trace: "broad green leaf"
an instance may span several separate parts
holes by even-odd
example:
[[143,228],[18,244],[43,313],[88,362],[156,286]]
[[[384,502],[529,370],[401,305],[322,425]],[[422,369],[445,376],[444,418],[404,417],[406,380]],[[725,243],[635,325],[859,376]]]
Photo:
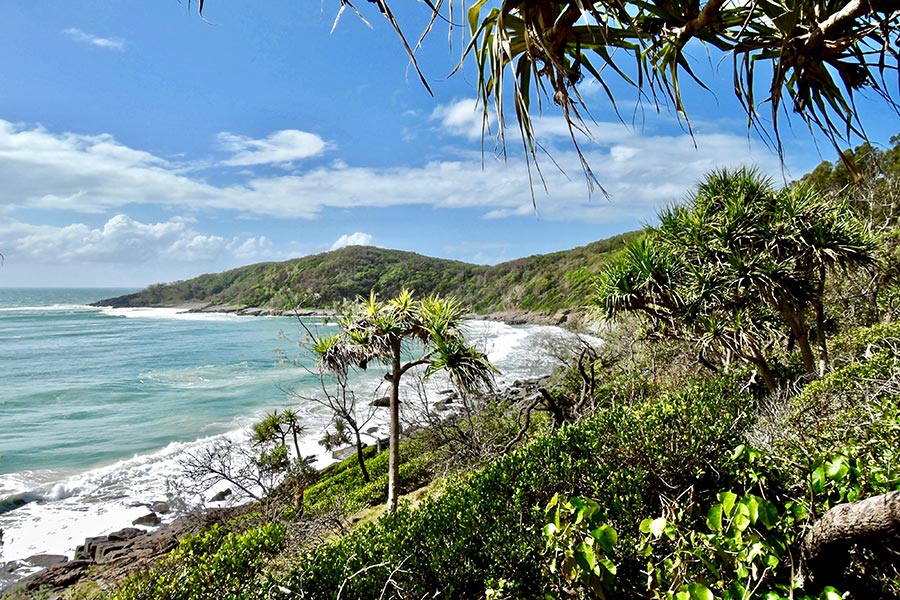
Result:
[[779,514],[777,506],[773,503],[765,499],[761,499],[759,509],[759,522],[768,529],[770,529],[776,525],[778,520]]
[[548,511],[548,515],[549,514],[549,510],[558,504],[559,500],[559,495],[560,494],[556,493],[554,495],[548,503],[545,510]]
[[817,467],[812,473],[811,478],[812,490],[815,492],[820,493],[824,491],[824,487],[826,479],[825,473],[823,467]]
[[607,572],[612,575],[616,575],[617,569],[616,565],[609,559],[605,557],[601,557],[597,561],[599,565],[602,565]]
[[733,521],[734,527],[740,532],[745,531],[751,523],[749,508],[744,504],[737,504],[737,509]]
[[822,592],[819,596],[820,600],[842,600],[842,596],[838,590],[830,586],[826,586]]
[[758,513],[759,505],[758,498],[754,496],[748,495],[742,500],[742,504],[747,507],[748,512],[748,516],[751,524],[755,524],[758,519]]
[[731,492],[722,492],[718,494],[718,498],[721,503],[723,510],[723,516],[728,517],[732,516],[732,511],[735,503],[737,499],[737,495]]
[[796,519],[801,520],[808,518],[809,513],[805,506],[800,503],[794,503],[791,507],[791,511],[793,515]]
[[591,532],[599,547],[605,552],[610,553],[617,542],[617,534],[614,528],[608,525],[602,525]]
[[843,479],[849,471],[850,469],[847,459],[842,456],[838,456],[832,461],[826,463],[826,476],[833,481],[839,481]]
[[595,555],[592,547],[582,542],[575,546],[574,550],[576,562],[587,572],[592,572],[595,568],[596,564]]
[[698,582],[688,584],[687,589],[690,600],[715,600],[714,596],[710,590],[703,584]]
[[747,553],[746,561],[752,561],[763,552],[763,544],[758,541],[751,545]]
[[722,522],[723,508],[721,504],[716,504],[711,507],[707,516],[707,525],[710,530],[714,532],[722,532]]

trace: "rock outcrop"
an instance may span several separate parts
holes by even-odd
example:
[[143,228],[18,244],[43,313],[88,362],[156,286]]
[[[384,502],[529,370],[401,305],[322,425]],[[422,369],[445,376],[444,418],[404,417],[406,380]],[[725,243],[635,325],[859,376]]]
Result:
[[[87,538],[84,544],[76,548],[74,560],[68,560],[64,557],[46,556],[42,555],[26,559],[21,566],[47,566],[44,570],[17,581],[6,589],[0,589],[0,594],[8,594],[10,598],[24,597],[39,590],[50,593],[49,598],[55,598],[52,593],[71,586],[84,580],[115,582],[134,571],[148,568],[166,553],[175,548],[182,537],[199,532],[217,523],[223,522],[239,514],[245,507],[212,509],[204,513],[184,516],[167,525],[151,531],[135,528],[126,528],[106,535]],[[16,565],[7,565],[1,568],[14,569]]]

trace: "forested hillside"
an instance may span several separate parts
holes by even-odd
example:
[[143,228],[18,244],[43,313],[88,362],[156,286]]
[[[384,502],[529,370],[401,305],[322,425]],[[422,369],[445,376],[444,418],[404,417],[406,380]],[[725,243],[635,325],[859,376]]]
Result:
[[100,301],[100,305],[125,306],[159,306],[198,303],[223,306],[258,307],[277,310],[291,307],[325,308],[369,294],[372,289],[382,296],[394,296],[405,287],[420,296],[435,294],[456,297],[477,312],[517,309],[550,311],[580,305],[589,292],[589,283],[616,250],[638,234],[631,232],[566,251],[528,257],[492,266],[479,265],[423,256],[415,253],[367,246],[353,246],[279,263],[260,263],[215,274],[206,274],[186,281],[153,285],[138,293]]
[[[634,600],[837,600],[900,599],[900,198],[900,146],[885,151],[865,145],[844,157],[857,173],[838,163],[825,163],[802,181],[780,189],[751,168],[710,172],[685,201],[616,252],[623,239],[490,267],[477,267],[370,248],[352,248],[278,265],[263,265],[181,284],[184,294],[220,278],[222,298],[229,288],[262,291],[288,282],[300,294],[310,272],[375,288],[389,296],[395,281],[430,283],[435,291],[488,289],[483,296],[462,296],[488,307],[504,303],[568,302],[579,285],[592,281],[584,300],[606,313],[602,343],[557,348],[561,365],[551,376],[517,383],[504,393],[472,392],[466,381],[489,357],[454,341],[449,323],[460,318],[459,305],[402,294],[384,302],[372,299],[357,303],[341,334],[314,341],[320,368],[335,376],[334,425],[320,444],[357,428],[355,394],[345,387],[348,370],[387,365],[385,347],[393,352],[386,380],[400,382],[402,341],[390,342],[391,335],[434,334],[434,349],[406,364],[453,370],[463,376],[429,402],[426,388],[390,400],[413,425],[392,452],[358,446],[356,455],[321,471],[313,470],[289,441],[298,424],[293,405],[269,414],[253,427],[250,471],[232,472],[215,456],[200,457],[191,467],[229,483],[273,481],[263,500],[199,534],[186,537],[167,556],[123,579],[100,562],[47,569],[68,578],[32,580],[27,591],[70,586],[69,568],[87,573],[62,598],[116,600],[479,598],[496,600],[564,598]],[[543,278],[573,286],[557,294],[542,292]],[[384,505],[397,488],[400,503]]]

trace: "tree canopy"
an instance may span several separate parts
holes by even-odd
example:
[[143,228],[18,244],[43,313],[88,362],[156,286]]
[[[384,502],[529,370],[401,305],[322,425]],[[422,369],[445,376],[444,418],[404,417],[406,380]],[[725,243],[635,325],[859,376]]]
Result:
[[[810,128],[821,130],[836,146],[856,135],[867,137],[856,107],[857,93],[870,90],[897,111],[898,88],[900,9],[894,0],[758,0],[752,2],[648,0],[506,0],[502,2],[447,0],[426,0],[425,24],[417,43],[410,43],[394,17],[388,0],[369,0],[392,24],[426,88],[430,89],[416,61],[416,51],[440,19],[452,27],[466,11],[470,38],[459,65],[474,61],[478,71],[477,89],[487,122],[492,106],[499,123],[497,135],[503,140],[506,104],[511,100],[521,137],[533,159],[539,149],[530,117],[534,103],[552,102],[558,106],[569,125],[572,140],[577,149],[577,132],[585,128],[586,104],[577,87],[587,78],[600,84],[614,109],[618,103],[614,85],[623,82],[635,89],[638,97],[655,108],[672,108],[691,128],[681,82],[688,79],[707,89],[700,65],[730,59],[734,93],[747,116],[748,127],[756,129],[781,153],[779,125],[791,108]],[[348,6],[361,15],[349,0],[341,0],[339,16]],[[590,182],[596,180],[582,158]],[[197,0],[202,14],[205,2]]]
[[[807,374],[823,374],[827,358],[824,298],[827,273],[873,263],[876,240],[846,204],[834,202],[808,185],[800,184],[779,190],[753,170],[711,172],[687,204],[663,211],[659,226],[649,229],[646,237],[631,243],[600,277],[597,302],[610,316],[625,311],[639,311],[670,332],[697,342],[703,351],[721,349],[756,366],[771,389],[776,386],[767,358],[776,340],[787,337],[799,350]],[[818,348],[818,363],[812,348],[812,331]]]
[[388,369],[384,379],[390,384],[389,408],[390,414],[388,489],[388,507],[396,510],[399,494],[399,431],[400,379],[411,369],[422,366],[426,369],[423,376],[427,377],[444,370],[456,387],[470,393],[490,393],[494,388],[493,376],[496,370],[489,362],[486,355],[467,343],[462,333],[462,322],[466,311],[458,301],[433,296],[418,301],[409,290],[404,290],[387,302],[380,302],[373,291],[367,300],[362,300],[340,321],[340,331],[332,336],[316,340],[313,349],[323,370],[345,375],[352,368],[366,369],[371,362],[384,364]]

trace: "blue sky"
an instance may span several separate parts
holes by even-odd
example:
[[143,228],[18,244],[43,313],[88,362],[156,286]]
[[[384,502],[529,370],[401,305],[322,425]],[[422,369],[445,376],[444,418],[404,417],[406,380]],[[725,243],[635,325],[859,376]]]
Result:
[[[535,190],[536,209],[513,131],[508,160],[497,160],[491,139],[482,146],[480,116],[474,104],[475,73],[471,65],[448,78],[464,45],[458,28],[452,46],[439,24],[421,51],[421,64],[436,96],[431,97],[417,79],[388,24],[368,1],[359,3],[372,28],[347,11],[332,32],[338,1],[317,2],[206,0],[205,23],[183,2],[100,2],[77,0],[47,4],[12,0],[0,6],[0,172],[0,286],[142,286],[261,261],[281,260],[358,243],[486,264],[578,246],[652,222],[659,207],[681,199],[708,169],[751,163],[781,181],[778,157],[746,131],[745,119],[731,93],[729,63],[710,75],[715,94],[694,90],[687,95],[696,137],[693,141],[672,115],[646,107],[637,126],[622,125],[597,86],[583,86],[595,123],[583,149],[610,196],[590,195],[558,114],[548,105],[538,123],[539,137],[565,173],[558,172],[549,159],[542,162],[549,192]],[[814,141],[801,123],[784,132],[787,178],[796,178],[834,154],[828,143]],[[885,144],[900,124],[879,102],[861,102],[861,112],[873,142]],[[395,3],[408,33],[414,38],[425,21],[422,3]],[[623,86],[617,92],[622,113],[631,116],[636,94]]]

